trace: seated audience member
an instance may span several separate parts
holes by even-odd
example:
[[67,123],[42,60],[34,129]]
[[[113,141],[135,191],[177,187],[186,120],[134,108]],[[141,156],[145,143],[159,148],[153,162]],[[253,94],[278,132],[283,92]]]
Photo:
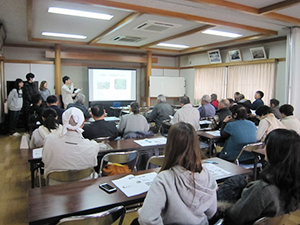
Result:
[[92,140],[84,139],[82,136],[84,121],[84,116],[81,110],[77,108],[73,107],[66,110],[63,114],[63,129],[61,135],[55,134],[50,134],[46,137],[43,149],[42,156],[43,161],[45,165],[45,178],[50,171],[57,170],[80,170],[97,166],[97,157],[99,149],[98,143]]
[[263,103],[262,99],[264,95],[265,94],[261,91],[258,91],[256,92],[254,98],[255,96],[255,101],[252,103],[250,108],[253,110],[255,110],[259,107],[264,105],[264,101]]
[[56,96],[55,95],[51,95],[47,97],[47,103],[48,107],[54,109],[56,111],[58,118],[57,120],[59,124],[62,124],[62,115],[65,110],[57,106],[58,102],[58,100]]
[[155,122],[155,126],[152,129],[153,132],[156,133],[158,132],[161,125],[164,120],[166,120],[170,119],[169,115],[173,116],[174,114],[174,110],[172,106],[170,104],[166,103],[166,97],[162,94],[157,97],[157,105],[153,108],[152,112],[148,113],[145,114],[146,119],[150,122],[153,121]]
[[42,123],[42,118],[43,108],[41,107],[42,101],[41,95],[39,94],[34,94],[31,98],[33,103],[32,104],[29,108],[28,110],[29,116],[29,120],[28,118],[29,123],[34,123],[38,122]]
[[87,119],[91,118],[91,115],[88,110],[87,107],[84,106],[85,100],[86,98],[84,94],[80,93],[79,92],[75,98],[74,103],[70,103],[67,105],[67,109],[72,108],[70,107],[75,107],[79,109],[83,112],[85,119]]
[[227,116],[231,116],[232,114],[232,113],[229,108],[230,106],[230,104],[228,100],[226,99],[222,99],[219,104],[218,106],[218,110],[216,111],[216,115],[218,116],[220,124],[220,126],[222,125],[223,121]]
[[[256,142],[256,127],[254,123],[248,120],[246,120],[247,116],[247,112],[245,107],[241,105],[237,105],[232,107],[232,116],[227,116],[224,120],[222,125],[221,134],[222,138],[226,139],[225,145],[220,154],[220,158],[229,161],[233,162],[237,157],[244,146],[248,144]],[[239,159],[240,163],[250,163],[253,159],[253,154],[250,152],[243,152]]]
[[239,92],[235,92],[234,95],[234,102],[237,103],[238,101],[237,97],[238,99],[238,95],[242,94]]
[[84,128],[83,137],[90,139],[93,139],[101,137],[110,137],[110,139],[115,139],[118,135],[118,130],[117,130],[115,122],[107,121],[103,120],[106,112],[102,105],[94,105],[91,109],[92,114],[91,114],[93,119],[94,117],[95,122],[91,122],[90,124],[84,125],[83,130]]
[[180,122],[172,126],[169,133],[165,150],[165,160],[160,172],[152,183],[145,199],[142,207],[138,212],[139,216],[138,220],[140,224],[208,224],[208,220],[216,213],[217,207],[217,203],[216,194],[217,184],[215,180],[208,170],[202,166],[201,159],[201,151],[199,145],[198,137],[193,127],[187,123]]
[[211,94],[211,103],[215,108],[217,111],[219,102],[217,99],[217,95],[215,94]]
[[191,124],[195,129],[196,131],[200,129],[200,125],[199,122],[200,118],[199,113],[197,109],[193,107],[188,96],[183,96],[182,98],[181,96],[180,102],[182,107],[175,113],[174,118],[169,122],[172,124],[178,123],[179,122],[183,122]]
[[257,141],[264,141],[268,133],[275,129],[280,129],[280,128],[284,129],[286,128],[274,115],[271,111],[270,107],[266,106],[260,106],[256,111],[256,115],[259,120],[260,120],[259,125],[257,131]]
[[237,104],[243,105],[246,109],[248,114],[251,114],[251,110],[250,112],[251,106],[251,101],[244,98],[246,97],[242,94],[239,94],[236,99],[237,100]]
[[231,207],[226,210],[226,224],[236,224],[240,225],[247,224],[252,224],[261,217],[275,217],[297,210],[300,206],[300,172],[300,136],[295,132],[290,130],[278,129],[269,133],[266,139],[266,152],[268,163],[261,175],[261,179],[249,183],[243,191],[239,200]]
[[61,125],[57,123],[57,114],[55,110],[51,108],[49,108],[44,110],[42,115],[43,125],[36,129],[32,134],[30,142],[30,148],[32,149],[41,147],[44,145],[44,141],[45,139],[50,133],[61,134],[62,130],[62,126]]
[[201,107],[199,107],[200,119],[207,117],[214,117],[214,116],[216,112],[216,110],[214,106],[210,104],[211,100],[210,96],[206,95],[204,95],[201,100]]
[[236,104],[234,100],[231,98],[227,98],[228,102],[229,100],[230,106],[231,107]]
[[286,104],[284,105],[283,105],[279,108],[280,112],[282,115],[282,119],[281,121],[286,128],[286,129],[290,129],[296,131],[299,135],[300,133],[300,123],[299,121],[293,114],[294,109],[292,105]]
[[119,123],[119,132],[125,136],[131,133],[140,132],[145,132],[149,131],[149,125],[145,117],[139,114],[140,111],[138,102],[132,102],[130,105],[129,112],[130,110],[130,114],[126,115],[123,115]]
[[280,102],[276,99],[271,99],[270,101],[270,105],[271,111],[275,116],[277,119],[282,119],[282,116],[279,110],[279,106]]

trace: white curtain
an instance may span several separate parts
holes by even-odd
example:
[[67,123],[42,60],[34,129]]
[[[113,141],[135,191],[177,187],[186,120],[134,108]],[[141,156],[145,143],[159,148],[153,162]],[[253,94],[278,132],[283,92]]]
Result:
[[275,76],[275,63],[260,63],[262,64],[257,64],[234,66],[230,66],[228,69],[228,75],[227,98],[233,98],[234,93],[238,91],[239,92],[245,95],[245,98],[253,101],[255,92],[259,90],[265,93],[265,95],[263,99],[265,104],[268,105],[271,98],[274,98]]
[[198,104],[203,95],[208,94],[206,95],[217,94],[219,100],[226,97],[226,88],[227,72],[227,68],[225,67],[215,67],[211,68],[203,68],[197,69],[195,70],[194,97],[194,102]]
[[300,57],[300,28],[296,27],[295,28],[291,28],[287,44],[287,72],[289,80],[289,98],[288,100],[289,104],[293,105],[294,109],[295,109],[294,114],[299,120],[300,118],[300,104],[299,100],[300,90],[299,86],[300,82],[300,65],[299,61]]

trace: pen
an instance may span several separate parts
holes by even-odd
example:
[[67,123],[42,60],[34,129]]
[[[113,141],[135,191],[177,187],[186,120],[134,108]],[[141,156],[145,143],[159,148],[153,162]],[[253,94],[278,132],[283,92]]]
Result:
[[204,163],[219,164],[217,162],[211,161],[204,161]]

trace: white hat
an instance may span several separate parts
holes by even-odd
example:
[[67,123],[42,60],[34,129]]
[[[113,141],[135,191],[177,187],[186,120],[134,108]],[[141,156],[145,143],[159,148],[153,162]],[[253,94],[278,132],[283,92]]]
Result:
[[[83,131],[84,130],[79,127],[83,124],[84,120],[84,116],[83,112],[79,109],[75,107],[72,107],[68,109],[62,114],[63,128],[62,135],[64,135],[67,133],[67,129],[73,130],[79,132],[77,133],[82,133]],[[75,126],[71,125],[70,122],[71,116],[76,124]]]

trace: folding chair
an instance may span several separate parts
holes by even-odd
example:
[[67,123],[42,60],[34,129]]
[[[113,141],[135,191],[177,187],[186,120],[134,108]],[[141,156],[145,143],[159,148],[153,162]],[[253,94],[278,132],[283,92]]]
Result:
[[146,166],[146,170],[149,169],[150,164],[157,165],[155,166],[161,167],[163,165],[165,158],[165,156],[164,155],[160,155],[158,156],[154,156],[150,157],[148,161],[147,162]]

